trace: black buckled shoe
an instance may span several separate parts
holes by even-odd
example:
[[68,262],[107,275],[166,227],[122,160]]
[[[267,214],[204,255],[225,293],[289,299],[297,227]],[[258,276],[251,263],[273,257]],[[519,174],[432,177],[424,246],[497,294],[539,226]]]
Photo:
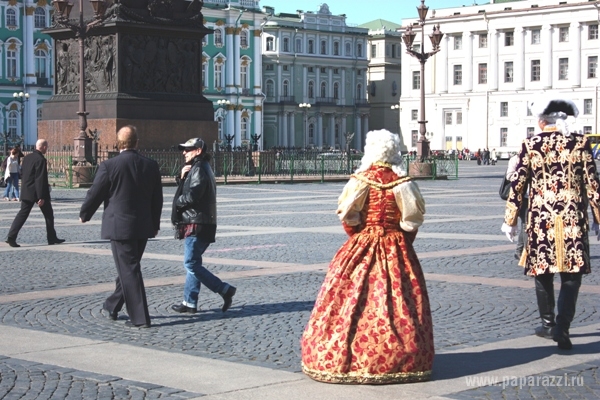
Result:
[[65,239],[62,239],[56,238],[52,240],[50,240],[48,241],[48,245],[52,245],[64,243],[65,241]]
[[128,320],[125,322],[125,326],[127,327],[134,328],[150,328],[151,326],[151,324],[141,324],[137,325],[133,324],[130,320]]
[[226,312],[230,307],[232,304],[232,299],[236,292],[236,288],[232,286],[229,286],[229,287],[225,294],[220,294],[224,300],[224,303],[222,307],[222,312]]
[[177,304],[172,306],[171,305],[171,309],[179,313],[187,313],[194,314],[197,312],[196,308],[189,307],[184,305],[185,304]]

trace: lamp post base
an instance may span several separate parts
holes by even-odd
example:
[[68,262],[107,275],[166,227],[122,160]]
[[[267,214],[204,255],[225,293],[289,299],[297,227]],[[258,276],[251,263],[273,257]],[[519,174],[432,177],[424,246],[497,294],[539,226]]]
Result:
[[77,165],[72,166],[70,171],[67,172],[67,180],[71,179],[69,173],[73,173],[72,179],[72,183],[73,187],[88,187],[92,184],[96,168],[96,166],[88,165],[82,165],[84,166]]
[[411,177],[433,177],[433,163],[429,162],[422,162],[418,161],[411,162],[409,165],[408,175]]

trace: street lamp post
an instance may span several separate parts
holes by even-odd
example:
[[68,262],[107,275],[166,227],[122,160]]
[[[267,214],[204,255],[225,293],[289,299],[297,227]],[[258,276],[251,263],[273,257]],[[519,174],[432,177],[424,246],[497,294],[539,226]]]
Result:
[[344,132],[346,150],[347,168],[348,174],[352,173],[351,172],[351,162],[350,145],[355,133],[351,132]]
[[[221,99],[217,101],[218,110],[219,109],[223,109],[222,115],[221,130],[221,134],[219,138],[219,142],[223,142],[221,141],[225,138],[226,132],[225,130],[226,126],[226,117],[228,112],[228,108],[231,104],[231,101],[225,99]],[[224,142],[219,144],[224,147],[225,146]]]
[[425,38],[424,27],[426,18],[429,7],[424,5],[425,0],[421,0],[421,5],[417,8],[419,16],[419,21],[413,25],[421,26],[421,47],[419,52],[414,51],[412,47],[416,34],[412,31],[412,26],[408,26],[402,38],[407,48],[406,52],[410,55],[418,59],[421,65],[420,74],[420,120],[417,122],[420,124],[419,131],[420,134],[417,145],[417,154],[419,161],[423,161],[429,154],[429,142],[426,137],[425,100],[425,64],[428,58],[440,51],[440,44],[443,34],[440,30],[439,25],[434,25],[433,29],[433,33],[429,35],[432,45],[432,51],[428,52],[424,52],[424,36]]
[[304,140],[305,146],[303,147],[307,148],[308,146],[308,130],[307,132],[308,126],[308,120],[307,122],[308,111],[311,107],[311,103],[300,103],[299,106],[301,109],[303,113],[304,131]]
[[25,136],[25,103],[29,101],[29,97],[30,97],[29,93],[25,92],[14,92],[13,95],[14,100],[19,101],[21,104],[21,135],[24,140]]
[[398,134],[400,133],[399,122],[399,110],[400,108],[399,104],[395,104],[397,105],[393,105],[389,108],[391,108],[392,112],[396,112],[396,122],[397,122],[396,126],[398,129]]
[[[84,21],[83,8],[83,0],[79,0],[79,20],[77,24],[68,19],[73,5],[65,0],[54,0],[52,3],[56,11],[55,18],[55,22],[57,26],[67,28],[74,32],[79,44],[79,111],[76,113],[79,115],[80,129],[79,135],[74,140],[75,150],[74,148],[73,161],[77,164],[83,164],[91,158],[91,140],[86,133],[87,125],[87,115],[85,99],[85,71],[84,42],[90,30],[102,23],[107,6],[104,0],[90,0],[94,11],[94,19],[87,23]],[[89,153],[89,157],[85,156]]]

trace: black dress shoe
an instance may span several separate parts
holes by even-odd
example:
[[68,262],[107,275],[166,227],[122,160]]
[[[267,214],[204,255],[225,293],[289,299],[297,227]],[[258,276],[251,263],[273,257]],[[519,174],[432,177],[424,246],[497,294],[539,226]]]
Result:
[[14,239],[8,238],[5,242],[11,247],[20,247],[20,245],[16,243],[16,240]]
[[65,242],[65,239],[61,239],[58,238],[54,239],[48,242],[49,245],[60,244]]
[[114,321],[116,321],[118,318],[118,312],[113,312],[109,311],[105,304],[103,306],[103,310],[107,312],[108,316],[108,318]]
[[182,304],[178,304],[171,306],[171,309],[179,313],[189,313],[194,314],[198,311],[195,308],[189,307]]
[[236,292],[236,288],[232,286],[230,286],[225,294],[221,294],[224,300],[224,303],[222,307],[222,312],[226,312],[230,307],[232,304],[232,298],[235,294]]
[[125,326],[132,328],[149,328],[152,326],[149,324],[143,324],[137,325],[133,324],[130,320],[128,320],[125,322]]

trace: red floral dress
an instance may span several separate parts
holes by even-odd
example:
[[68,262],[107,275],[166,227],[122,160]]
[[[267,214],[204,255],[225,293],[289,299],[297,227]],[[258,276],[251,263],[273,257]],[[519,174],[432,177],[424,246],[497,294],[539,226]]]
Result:
[[429,301],[422,269],[412,245],[416,232],[402,231],[400,222],[402,217],[394,187],[408,183],[410,178],[401,178],[390,169],[374,166],[370,170],[352,177],[368,184],[366,198],[360,214],[361,223],[354,227],[344,226],[351,235],[332,260],[308,323],[301,339],[303,372],[315,380],[332,383],[355,383],[378,384],[423,381],[430,378],[434,354],[433,331]]

